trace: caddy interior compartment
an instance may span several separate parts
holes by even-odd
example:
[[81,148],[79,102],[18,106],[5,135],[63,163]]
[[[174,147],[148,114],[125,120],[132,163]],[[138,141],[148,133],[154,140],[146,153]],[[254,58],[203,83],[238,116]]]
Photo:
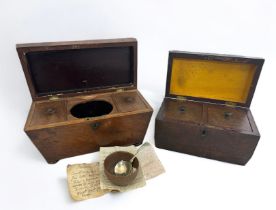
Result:
[[106,101],[100,100],[96,100],[92,101],[89,101],[84,103],[80,103],[72,107],[70,111],[73,116],[77,118],[83,118],[96,117],[109,114],[113,109],[113,108],[112,104]]

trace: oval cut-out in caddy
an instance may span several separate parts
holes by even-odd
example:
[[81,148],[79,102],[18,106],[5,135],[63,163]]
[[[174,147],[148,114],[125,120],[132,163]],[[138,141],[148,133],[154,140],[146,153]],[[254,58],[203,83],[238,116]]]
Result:
[[96,100],[94,101],[89,101],[84,103],[80,103],[72,107],[70,111],[73,117],[80,118],[95,117],[109,114],[113,109],[113,108],[112,104],[106,101],[100,100]]

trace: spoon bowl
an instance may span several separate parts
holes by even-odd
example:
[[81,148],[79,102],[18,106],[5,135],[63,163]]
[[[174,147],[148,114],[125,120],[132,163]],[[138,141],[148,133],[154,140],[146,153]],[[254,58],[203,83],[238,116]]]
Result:
[[121,160],[115,165],[114,169],[114,173],[118,175],[126,175],[132,172],[132,162],[123,160]]
[[147,142],[143,143],[145,144],[142,144],[136,152],[131,159],[127,160],[122,160],[118,161],[114,168],[114,173],[118,175],[127,175],[132,172],[133,168],[133,162],[139,152],[143,150],[145,147],[151,145]]

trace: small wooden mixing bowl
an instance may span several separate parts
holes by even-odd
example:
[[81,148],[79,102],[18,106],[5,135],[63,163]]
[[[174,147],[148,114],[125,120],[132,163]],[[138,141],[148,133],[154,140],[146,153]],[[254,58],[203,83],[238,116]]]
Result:
[[108,155],[104,161],[104,171],[106,175],[111,182],[116,185],[123,186],[129,185],[134,180],[137,175],[139,166],[139,162],[137,158],[135,157],[132,165],[134,170],[129,174],[125,175],[115,174],[114,171],[115,166],[118,162],[122,160],[129,161],[133,156],[134,155],[128,152],[118,151]]

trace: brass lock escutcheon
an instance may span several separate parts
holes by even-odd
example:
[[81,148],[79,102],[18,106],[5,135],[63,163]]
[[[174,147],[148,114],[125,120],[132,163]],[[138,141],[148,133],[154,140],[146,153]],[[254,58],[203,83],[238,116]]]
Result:
[[101,123],[100,122],[96,122],[92,124],[91,125],[92,129],[96,130],[97,129],[100,127]]

